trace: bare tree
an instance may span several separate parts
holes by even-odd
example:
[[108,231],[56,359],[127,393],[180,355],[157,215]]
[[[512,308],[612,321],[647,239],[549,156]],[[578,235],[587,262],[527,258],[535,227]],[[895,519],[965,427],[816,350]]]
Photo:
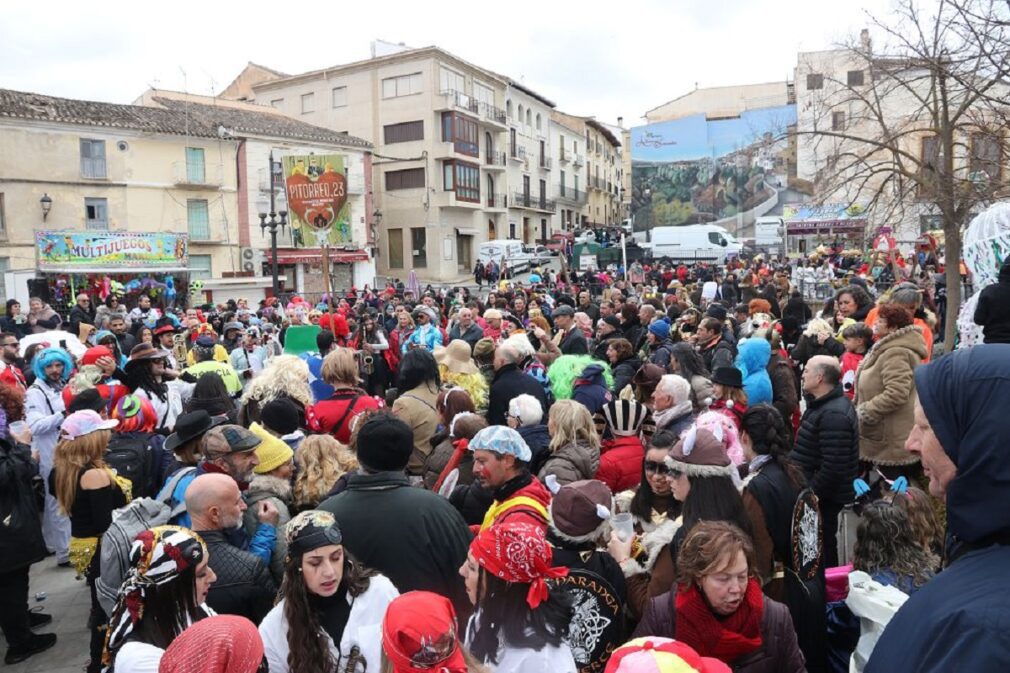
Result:
[[[875,225],[888,224],[907,239],[918,237],[921,216],[938,219],[944,231],[948,310],[944,338],[948,349],[953,347],[956,315],[962,302],[959,269],[961,234],[971,218],[996,199],[1010,195],[1010,173],[1007,169],[1007,123],[1010,116],[1010,0],[940,0],[925,14],[915,0],[902,0],[887,19],[869,18],[871,29],[837,50],[804,54],[797,69],[798,110],[797,141],[801,177],[813,181],[817,201],[861,204]],[[871,43],[871,32],[880,44]]]

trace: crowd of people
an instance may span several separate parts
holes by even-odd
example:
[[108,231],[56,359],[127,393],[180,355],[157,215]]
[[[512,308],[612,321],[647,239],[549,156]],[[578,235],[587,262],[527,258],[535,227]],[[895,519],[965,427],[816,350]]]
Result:
[[[486,294],[465,288],[352,290],[314,305],[300,298],[177,309],[110,295],[96,311],[84,292],[66,319],[34,297],[28,315],[11,299],[0,323],[0,618],[11,665],[54,646],[56,635],[39,632],[53,616],[27,608],[31,566],[49,562],[75,573],[90,590],[88,671],[459,672],[812,671],[995,670],[1010,658],[998,625],[1009,609],[995,586],[1010,528],[1001,493],[1010,477],[990,438],[1010,428],[999,408],[1010,384],[1009,312],[1004,305],[1010,273],[978,308],[988,343],[946,354],[933,350],[940,328],[933,285],[899,277],[883,292],[855,268],[831,259],[772,262],[757,259],[720,266],[637,263],[628,280],[567,272],[500,280]],[[838,287],[822,305],[813,306],[802,285],[813,269]],[[81,345],[32,338],[63,329]]]

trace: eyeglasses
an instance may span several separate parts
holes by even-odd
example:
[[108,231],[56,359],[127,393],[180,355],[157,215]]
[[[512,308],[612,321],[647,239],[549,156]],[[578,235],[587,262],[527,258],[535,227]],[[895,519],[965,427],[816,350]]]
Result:
[[644,468],[647,473],[653,473],[662,476],[671,475],[672,471],[665,463],[646,460],[644,463]]

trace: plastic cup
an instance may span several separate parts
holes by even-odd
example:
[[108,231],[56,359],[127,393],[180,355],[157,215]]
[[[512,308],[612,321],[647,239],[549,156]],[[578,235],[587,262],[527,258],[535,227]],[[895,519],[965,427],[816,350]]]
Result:
[[634,534],[634,523],[632,513],[621,513],[611,516],[611,526],[613,530],[623,542],[628,541]]

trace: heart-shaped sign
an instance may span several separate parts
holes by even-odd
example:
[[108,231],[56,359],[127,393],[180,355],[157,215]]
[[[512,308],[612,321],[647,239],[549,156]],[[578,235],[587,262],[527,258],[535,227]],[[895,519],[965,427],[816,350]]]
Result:
[[286,177],[287,199],[290,211],[309,227],[316,230],[325,230],[330,228],[334,223],[347,199],[346,179],[343,174],[332,170],[327,170],[314,180],[301,172]]

